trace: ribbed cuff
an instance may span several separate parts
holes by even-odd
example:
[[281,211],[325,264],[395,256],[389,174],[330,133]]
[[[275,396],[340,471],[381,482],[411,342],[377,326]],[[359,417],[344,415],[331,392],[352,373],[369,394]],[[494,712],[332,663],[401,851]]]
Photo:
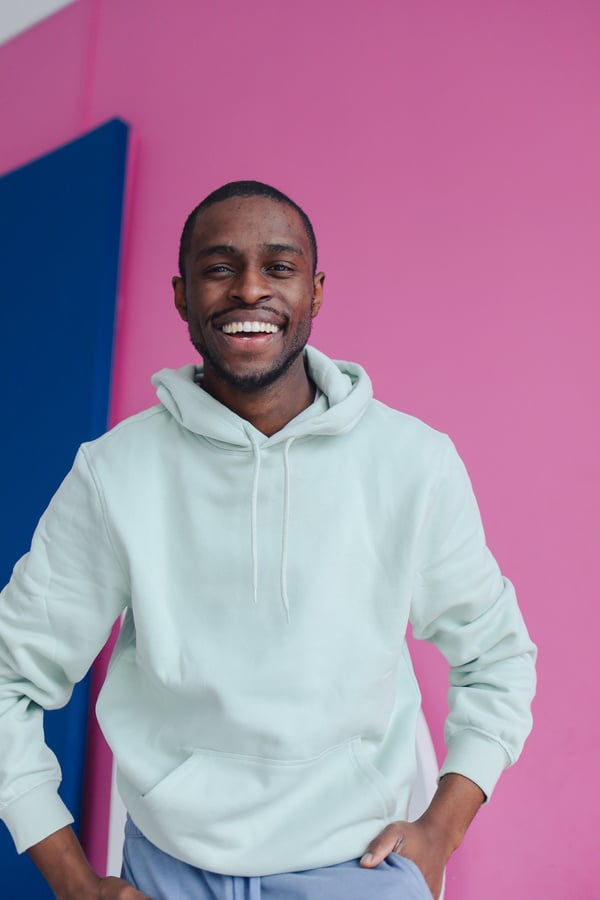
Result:
[[21,853],[51,834],[74,821],[72,816],[57,792],[59,781],[50,781],[42,784],[23,795],[0,811],[0,815],[9,829],[18,853]]
[[453,773],[460,774],[469,779],[479,786],[486,796],[487,803],[500,776],[506,767],[510,764],[510,760],[505,750],[497,741],[473,730],[462,730],[454,735],[449,742],[447,755],[440,771],[440,779],[444,774]]

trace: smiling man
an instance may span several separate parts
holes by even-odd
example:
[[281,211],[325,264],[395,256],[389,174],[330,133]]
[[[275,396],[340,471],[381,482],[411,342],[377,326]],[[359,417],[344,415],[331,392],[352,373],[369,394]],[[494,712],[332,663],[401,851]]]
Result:
[[[259,182],[233,182],[210,194],[187,218],[180,244],[179,275],[173,279],[175,305],[203,362],[153,376],[160,403],[83,448],[45,514],[0,603],[0,810],[20,850],[28,850],[60,900],[103,898],[274,900],[422,900],[439,894],[445,865],[504,768],[517,758],[529,729],[535,655],[513,593],[487,548],[468,477],[448,437],[374,400],[369,379],[360,365],[332,361],[306,343],[324,296],[313,229],[304,212],[285,195]],[[120,791],[128,811],[122,878],[100,878],[89,866],[69,825],[72,820],[55,791],[61,774],[40,732],[41,708],[64,704],[124,610],[124,622],[96,712],[116,758]],[[450,663],[450,710],[446,727],[447,753],[431,805],[416,822],[405,821],[415,772],[415,731],[420,699],[405,641],[409,621],[416,637],[435,642]]]
[[174,278],[175,303],[180,315],[188,324],[191,341],[204,360],[203,387],[207,392],[269,436],[280,429],[312,402],[316,388],[307,375],[302,353],[310,335],[312,319],[318,313],[322,300],[324,275],[316,272],[316,244],[310,223],[295,206],[269,196],[227,197],[228,190],[208,198],[188,216],[181,241],[180,276]]

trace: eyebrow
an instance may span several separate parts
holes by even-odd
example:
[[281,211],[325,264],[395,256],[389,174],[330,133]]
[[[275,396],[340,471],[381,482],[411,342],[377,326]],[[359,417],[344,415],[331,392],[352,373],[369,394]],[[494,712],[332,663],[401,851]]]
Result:
[[302,249],[294,245],[283,243],[270,243],[268,244],[262,244],[260,249],[264,252],[283,253],[291,253],[297,255],[303,255]]
[[196,258],[201,258],[214,255],[240,255],[240,252],[238,248],[232,245],[213,245],[211,246],[203,247],[198,250],[196,254]]
[[[240,256],[241,252],[235,245],[212,245],[200,248],[196,254],[196,258],[204,258],[210,256],[217,255]],[[284,243],[266,243],[260,245],[260,250],[264,253],[289,253],[300,256],[304,255],[302,249],[295,245]]]

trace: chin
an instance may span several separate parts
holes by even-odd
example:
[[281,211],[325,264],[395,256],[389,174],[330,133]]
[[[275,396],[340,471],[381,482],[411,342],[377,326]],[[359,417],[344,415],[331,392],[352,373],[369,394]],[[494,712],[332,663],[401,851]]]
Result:
[[243,374],[234,372],[228,372],[224,371],[220,373],[222,378],[232,387],[236,388],[240,391],[246,393],[250,393],[267,387],[276,382],[289,369],[289,364],[284,367],[275,367],[269,370]]
[[223,361],[205,348],[194,344],[195,348],[203,358],[205,367],[209,367],[218,378],[225,383],[243,393],[251,393],[268,387],[284,376],[302,352],[304,346],[282,359],[276,359],[266,368],[257,368],[253,371],[239,371],[224,365]]

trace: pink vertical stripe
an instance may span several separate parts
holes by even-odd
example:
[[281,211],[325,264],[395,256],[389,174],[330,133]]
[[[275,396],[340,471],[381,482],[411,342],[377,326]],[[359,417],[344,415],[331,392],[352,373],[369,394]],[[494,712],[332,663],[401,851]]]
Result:
[[[105,874],[106,870],[112,779],[112,754],[99,727],[94,711],[97,700],[119,632],[119,622],[114,627],[110,637],[94,664],[91,676],[86,765],[85,767],[81,842],[92,866],[99,874]],[[117,300],[109,422],[111,428],[116,422],[114,397],[119,388],[119,383],[126,373],[122,358],[122,323],[127,281],[127,258],[137,159],[139,142],[130,130],[129,137],[124,197],[118,296]]]

